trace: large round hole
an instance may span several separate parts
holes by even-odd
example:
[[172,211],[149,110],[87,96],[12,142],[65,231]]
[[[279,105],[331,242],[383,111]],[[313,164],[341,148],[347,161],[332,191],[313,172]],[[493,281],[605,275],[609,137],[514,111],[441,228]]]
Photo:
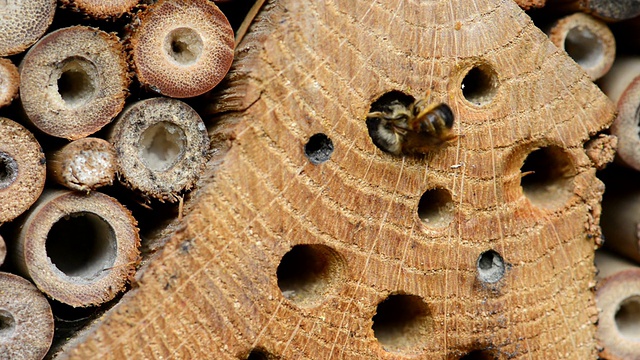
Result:
[[176,62],[181,65],[187,66],[195,63],[201,55],[203,50],[203,41],[199,34],[191,28],[182,27],[172,30],[165,39],[164,47],[167,55]]
[[13,332],[15,328],[15,320],[12,314],[6,310],[0,309],[0,340],[10,337]]
[[633,341],[640,341],[640,296],[635,295],[628,298],[621,302],[615,316],[615,323],[621,335],[626,338]]
[[464,98],[471,103],[478,106],[482,106],[491,102],[497,92],[498,85],[498,78],[496,73],[490,65],[483,64],[474,67],[469,70],[463,79],[461,87]]
[[318,133],[310,137],[304,148],[305,154],[308,158],[311,163],[318,165],[325,162],[329,160],[333,152],[334,148],[332,140],[324,134]]
[[241,357],[242,359],[251,360],[272,360],[277,358],[265,350],[257,348],[258,349],[254,349],[245,357]]
[[393,352],[410,352],[418,349],[429,340],[428,336],[432,325],[432,319],[430,311],[427,305],[419,296],[402,294],[389,295],[385,300],[378,304],[376,314],[373,318],[373,327],[374,335],[385,350]]
[[497,282],[503,278],[505,271],[505,264],[503,259],[501,255],[493,250],[488,250],[490,251],[483,252],[479,257],[477,261],[477,267],[478,277],[480,281],[487,283],[493,283]]
[[565,38],[564,47],[569,56],[580,65],[585,68],[590,68],[595,66],[602,61],[604,54],[604,45],[599,37],[594,34],[589,28],[582,26],[578,26],[569,30]]
[[70,107],[78,107],[83,105],[89,101],[93,96],[95,92],[95,88],[92,77],[95,77],[95,66],[90,62],[81,58],[70,58],[65,61],[61,69],[61,72],[57,81],[58,91],[65,104]]
[[94,214],[86,212],[79,212],[61,219],[52,226],[48,234],[46,242],[46,253],[55,267],[66,275],[72,277],[80,277],[86,280],[92,280],[102,275],[104,270],[113,266],[116,258],[117,250],[114,231],[109,224],[100,217]]
[[302,307],[313,307],[322,302],[330,292],[334,290],[341,283],[344,271],[344,260],[336,251],[326,245],[297,245],[284,255],[277,269],[278,285],[284,297]]
[[521,184],[524,193],[531,203],[539,207],[551,209],[563,206],[573,194],[573,177],[575,173],[574,167],[570,158],[561,148],[554,146],[550,146],[533,151],[526,159],[521,169]]
[[460,358],[460,360],[495,360],[499,358],[495,355],[495,354],[490,351],[486,350],[473,350]]
[[422,220],[429,226],[434,227],[446,227],[453,220],[454,206],[450,192],[448,190],[440,188],[434,188],[426,191],[419,200],[418,207],[418,217]]
[[18,173],[18,165],[16,161],[8,154],[4,152],[0,151],[0,190],[9,187],[16,180]]
[[142,134],[139,141],[140,157],[144,164],[150,169],[154,171],[166,171],[176,164],[182,155],[186,140],[186,136],[183,130],[178,126],[169,122],[158,122],[145,130]]

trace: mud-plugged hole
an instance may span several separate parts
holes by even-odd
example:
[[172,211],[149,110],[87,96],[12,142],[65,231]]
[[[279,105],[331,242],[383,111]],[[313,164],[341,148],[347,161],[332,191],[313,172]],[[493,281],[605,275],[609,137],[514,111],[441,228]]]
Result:
[[318,133],[311,136],[306,144],[305,143],[304,150],[305,154],[311,163],[315,165],[318,165],[327,161],[330,159],[334,150],[334,146],[332,141],[329,137],[322,133]]
[[78,107],[87,103],[94,95],[96,91],[94,83],[94,79],[97,75],[94,64],[85,59],[72,57],[66,60],[63,65],[57,81],[58,92],[67,106],[72,107]]
[[573,194],[573,180],[575,173],[574,166],[568,154],[562,148],[555,146],[549,146],[533,151],[527,156],[521,169],[521,185],[525,195],[534,206],[550,209],[558,208],[564,205]]
[[15,320],[13,316],[10,312],[0,308],[0,342],[4,338],[9,338],[15,329],[16,325]]
[[491,66],[487,64],[482,64],[473,67],[467,72],[462,81],[461,86],[462,93],[465,99],[476,106],[483,106],[489,104],[496,95],[499,84],[497,74]]
[[183,27],[172,30],[165,39],[164,46],[166,54],[173,60],[179,64],[187,66],[196,62],[202,54],[203,48],[203,40],[197,32],[190,28]]
[[283,256],[277,270],[278,285],[284,297],[301,307],[313,307],[318,305],[343,282],[345,262],[338,252],[327,246],[316,244],[304,244],[295,246]]
[[117,255],[117,246],[114,231],[108,223],[96,214],[85,212],[78,212],[58,220],[51,228],[47,236],[46,245],[47,255],[55,267],[69,277],[80,277],[86,280],[92,280],[102,275],[105,270],[113,266]]
[[497,282],[503,278],[505,271],[505,265],[504,260],[500,254],[493,250],[489,250],[484,252],[478,257],[477,264],[477,275],[479,280],[486,283],[493,283]]
[[474,350],[470,352],[459,358],[459,360],[496,360],[499,358],[494,353],[488,350]]
[[7,153],[0,151],[0,190],[8,187],[13,184],[17,177],[18,173],[18,165],[14,158],[10,156]]
[[432,325],[432,318],[430,310],[428,306],[419,296],[403,294],[394,294],[387,297],[385,300],[378,304],[376,314],[373,318],[373,331],[375,337],[385,350],[393,352],[409,352],[420,349],[423,345],[429,341],[429,335]]
[[623,337],[633,341],[640,341],[640,296],[635,295],[627,298],[621,302],[618,309],[615,314],[615,322],[619,332]]
[[569,30],[565,38],[564,47],[569,56],[574,59],[575,62],[585,68],[592,68],[601,62],[604,55],[605,47],[600,37],[595,34],[588,28],[584,26],[577,26]]
[[453,218],[454,210],[454,206],[450,192],[448,190],[441,188],[435,188],[426,191],[419,200],[418,207],[418,216],[425,224],[431,227],[445,227],[449,225]]
[[172,123],[161,121],[147,128],[142,134],[139,141],[139,155],[144,164],[151,170],[160,172],[168,170],[178,162],[183,154],[186,146],[186,136],[183,130],[178,126]]

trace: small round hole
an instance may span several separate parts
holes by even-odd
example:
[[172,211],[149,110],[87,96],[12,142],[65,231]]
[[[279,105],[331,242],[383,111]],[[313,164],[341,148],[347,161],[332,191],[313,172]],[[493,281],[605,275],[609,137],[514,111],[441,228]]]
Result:
[[153,171],[166,171],[176,164],[181,156],[186,145],[185,142],[186,135],[182,129],[174,124],[169,122],[159,122],[146,129],[141,136],[139,141],[140,157],[145,165]]
[[46,253],[55,267],[69,277],[80,277],[86,280],[92,280],[100,276],[104,269],[110,268],[114,264],[117,252],[114,232],[110,225],[100,217],[91,213],[79,212],[61,219],[52,226],[48,234],[46,242]]
[[245,357],[241,357],[241,359],[252,360],[272,360],[276,359],[276,357],[265,350],[263,349],[254,349]]
[[493,68],[486,64],[484,64],[471,68],[463,79],[461,86],[464,98],[471,103],[478,106],[482,106],[491,102],[497,92],[498,82],[497,75]]
[[179,64],[187,66],[195,63],[201,55],[203,50],[203,43],[202,39],[198,33],[192,29],[183,27],[172,30],[165,39],[165,51],[169,57]]
[[615,322],[619,332],[623,337],[633,341],[640,341],[640,296],[635,295],[628,298],[621,302],[615,316]]
[[78,107],[84,105],[93,97],[95,90],[90,69],[94,68],[94,65],[85,59],[77,58],[71,58],[66,60],[61,70],[60,76],[57,81],[58,91],[65,104],[70,107]]
[[430,311],[427,305],[419,296],[402,294],[389,295],[385,300],[378,304],[376,314],[373,318],[373,327],[374,335],[385,350],[393,352],[403,352],[417,350],[428,341],[428,335],[432,325],[432,319]]
[[495,360],[499,358],[493,353],[487,350],[473,350],[460,358],[460,360]]
[[505,264],[503,259],[500,254],[492,250],[490,250],[485,252],[480,255],[477,261],[477,265],[478,277],[480,281],[487,283],[493,283],[497,282],[503,278],[505,271]]
[[344,271],[344,260],[336,251],[329,247],[322,245],[296,245],[287,253],[283,257],[277,269],[278,285],[284,297],[302,307],[313,307],[322,302],[330,292],[334,290],[341,283]]
[[15,329],[15,320],[12,314],[6,310],[0,309],[0,341],[4,338],[9,338]]
[[448,190],[440,188],[434,188],[426,191],[420,199],[418,206],[418,217],[428,225],[434,227],[445,227],[450,224],[453,218],[454,208],[451,195]]
[[305,154],[308,157],[309,161],[315,165],[318,165],[325,162],[329,160],[333,152],[334,148],[333,144],[331,139],[324,134],[319,133],[310,137],[307,143],[304,148]]
[[4,152],[0,151],[0,190],[9,187],[16,180],[18,173],[18,165],[16,161],[8,154]]
[[566,203],[573,193],[573,178],[575,171],[571,160],[567,154],[560,148],[555,146],[549,146],[531,152],[526,159],[521,169],[521,184],[524,193],[531,203],[538,207],[551,209],[560,207]]
[[565,49],[569,56],[580,65],[585,68],[590,68],[595,66],[602,61],[604,54],[604,45],[599,37],[593,33],[590,29],[582,26],[577,26],[568,31],[564,42]]

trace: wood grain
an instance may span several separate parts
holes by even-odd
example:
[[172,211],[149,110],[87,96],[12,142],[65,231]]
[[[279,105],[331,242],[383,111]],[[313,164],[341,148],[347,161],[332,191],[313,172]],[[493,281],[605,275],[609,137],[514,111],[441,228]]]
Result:
[[[138,276],[137,285],[98,324],[67,344],[63,358],[193,358],[244,359],[250,354],[268,354],[286,359],[455,359],[475,350],[499,358],[596,359],[593,251],[603,187],[582,145],[612,122],[614,108],[583,71],[549,41],[513,1],[396,1],[380,2],[341,0],[305,3],[287,0],[267,4],[238,48],[235,63],[210,110],[216,120],[209,123],[215,155],[182,227]],[[373,101],[393,89],[419,98],[429,91],[432,101],[449,103],[455,115],[455,143],[423,157],[397,157],[378,151],[367,134],[365,118]],[[279,288],[281,259],[297,245],[330,248],[338,261],[318,250],[315,256],[331,265],[303,290],[321,288],[313,305],[297,302],[293,294]],[[399,304],[417,303],[417,331],[381,345],[373,320],[380,303],[394,295],[407,295]],[[521,168],[528,154],[539,148],[547,149],[538,154],[557,166],[558,181],[526,190],[520,186]],[[478,105],[465,99],[461,89],[466,73],[476,66],[495,70],[494,96]],[[450,194],[451,220],[435,227],[419,218],[419,199],[431,188]],[[315,133],[326,133],[335,148],[329,160],[317,166],[310,163],[303,150],[307,141]],[[482,281],[477,269],[488,249],[503,257],[504,277],[495,282]]]

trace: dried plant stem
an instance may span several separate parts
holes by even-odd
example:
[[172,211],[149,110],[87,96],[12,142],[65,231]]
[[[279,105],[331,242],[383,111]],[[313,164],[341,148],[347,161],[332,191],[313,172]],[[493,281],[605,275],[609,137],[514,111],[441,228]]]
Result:
[[17,97],[19,88],[19,73],[17,67],[8,59],[0,58],[0,107],[8,105]]
[[6,56],[16,54],[25,50],[39,39],[45,32],[53,20],[56,8],[56,0],[39,0],[19,1],[5,2],[2,6],[2,15],[0,18],[0,47],[0,56]]
[[138,4],[139,0],[62,0],[61,3],[63,7],[70,7],[91,17],[97,19],[102,19],[117,18],[132,11],[134,7]]

